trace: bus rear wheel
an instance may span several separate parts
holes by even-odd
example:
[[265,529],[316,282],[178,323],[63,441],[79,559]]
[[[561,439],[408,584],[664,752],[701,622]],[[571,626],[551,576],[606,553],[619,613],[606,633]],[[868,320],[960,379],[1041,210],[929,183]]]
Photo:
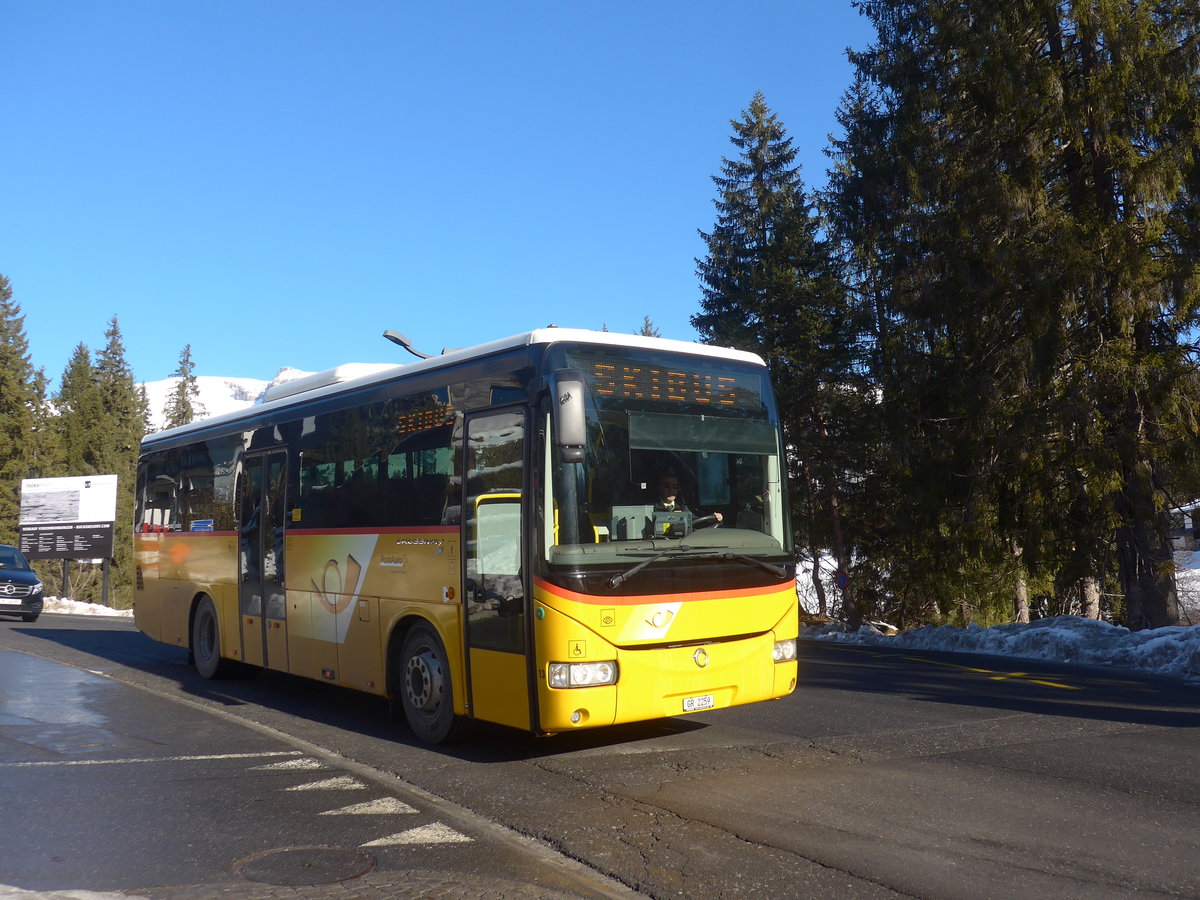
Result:
[[406,719],[415,736],[426,743],[440,744],[460,732],[461,725],[454,713],[452,683],[447,654],[434,629],[426,624],[417,624],[410,629],[403,642],[398,666],[393,669],[392,699],[398,698]]

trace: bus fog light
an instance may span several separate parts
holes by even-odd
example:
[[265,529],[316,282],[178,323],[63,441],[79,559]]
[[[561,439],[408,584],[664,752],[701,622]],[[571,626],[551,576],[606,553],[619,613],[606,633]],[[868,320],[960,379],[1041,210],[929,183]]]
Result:
[[605,661],[601,662],[573,663],[550,663],[548,677],[550,686],[556,688],[575,688],[615,684],[618,678],[618,669],[616,661]]
[[773,658],[776,663],[788,662],[796,660],[797,656],[797,643],[796,639],[781,641],[775,641],[773,649]]

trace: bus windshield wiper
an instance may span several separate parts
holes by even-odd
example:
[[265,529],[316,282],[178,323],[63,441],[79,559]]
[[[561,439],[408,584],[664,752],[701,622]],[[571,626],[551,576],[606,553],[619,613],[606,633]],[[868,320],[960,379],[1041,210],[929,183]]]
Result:
[[782,578],[787,575],[787,571],[785,567],[772,564],[765,561],[747,555],[734,553],[723,553],[722,559],[741,561],[758,567],[778,577]]
[[711,549],[684,545],[666,547],[640,562],[627,571],[613,576],[608,582],[608,587],[615,588],[651,564],[670,554],[679,554],[700,551],[703,556],[717,556],[722,559],[741,562],[758,567],[777,577],[782,578],[788,574],[786,568],[743,554],[729,552],[713,554]]
[[687,545],[678,545],[665,548],[637,564],[626,572],[615,575],[609,579],[608,584],[609,588],[615,588],[649,565],[672,553],[681,554],[693,549]]

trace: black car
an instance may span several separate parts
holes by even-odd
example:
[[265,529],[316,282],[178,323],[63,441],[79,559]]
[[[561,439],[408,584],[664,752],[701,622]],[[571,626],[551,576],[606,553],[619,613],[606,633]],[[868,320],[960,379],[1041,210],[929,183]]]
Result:
[[24,557],[17,548],[6,545],[0,545],[0,615],[18,615],[26,622],[34,622],[43,610],[43,585]]

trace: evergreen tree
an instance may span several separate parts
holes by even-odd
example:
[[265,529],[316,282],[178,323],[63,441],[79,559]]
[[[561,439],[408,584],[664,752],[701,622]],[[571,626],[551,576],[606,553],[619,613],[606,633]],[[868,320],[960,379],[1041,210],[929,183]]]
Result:
[[[843,430],[854,417],[847,412],[857,402],[854,381],[855,322],[829,246],[820,238],[820,220],[805,190],[792,141],[759,92],[739,119],[731,121],[737,157],[723,160],[720,175],[715,176],[717,221],[710,233],[701,232],[709,255],[696,263],[702,286],[701,312],[691,318],[703,341],[758,352],[767,362],[779,397],[781,414],[791,450],[790,471],[803,539],[815,557],[818,547],[832,547],[840,568],[849,569],[848,543],[843,534],[840,498],[845,475],[852,464]],[[849,592],[843,596],[844,615],[856,624],[862,617]]]
[[17,542],[20,505],[21,480],[30,476],[32,448],[30,442],[37,402],[33,369],[20,306],[14,301],[9,279],[0,274],[0,542],[12,544]]
[[[934,32],[918,4],[873,4],[886,63],[867,52],[855,57],[860,73],[840,112],[847,137],[837,144],[839,166],[832,177],[830,207],[844,241],[857,297],[872,321],[872,370],[880,403],[873,409],[874,433],[882,439],[866,486],[864,518],[873,525],[862,541],[898,602],[890,614],[902,622],[985,619],[1014,604],[1023,578],[1023,542],[1006,536],[994,486],[1013,482],[1018,474],[1010,465],[997,480],[1002,441],[1017,449],[1040,446],[1011,405],[1025,398],[1025,349],[1004,298],[1009,285],[1004,255],[1011,253],[1012,237],[1003,231],[1014,216],[995,187],[1008,169],[993,177],[971,169],[973,156],[994,159],[993,133],[973,146],[982,131],[943,112],[944,93],[962,88],[944,81],[954,70],[938,68],[936,55],[915,36]],[[882,85],[873,64],[884,69],[892,80]],[[998,67],[1009,63],[997,52]]]
[[[79,344],[63,373],[55,399],[57,432],[63,449],[63,468],[66,475],[115,474],[118,479],[116,521],[114,531],[114,554],[110,577],[111,602],[118,607],[127,606],[131,598],[132,574],[131,546],[134,497],[138,453],[147,418],[144,392],[138,389],[127,361],[118,322],[114,316],[105,333],[106,342],[93,361],[91,352],[83,343]],[[90,578],[74,591],[76,599],[99,601],[102,587],[99,578]]]
[[[836,227],[855,264],[856,292],[872,311],[881,432],[885,437],[876,541],[893,575],[910,576],[948,612],[965,588],[977,593],[1008,579],[1019,598],[1027,575],[1056,581],[1058,591],[1091,595],[1115,559],[1132,627],[1177,622],[1169,537],[1170,488],[1196,441],[1196,378],[1185,337],[1197,321],[1197,142],[1200,119],[1200,12],[1179,3],[1155,6],[1124,0],[1087,7],[1039,0],[970,7],[942,0],[872,0],[858,5],[878,31],[874,46],[851,56],[859,75],[841,110],[847,137],[838,143],[833,193]],[[910,555],[900,539],[907,534],[919,544]],[[952,574],[941,586],[929,573]]]
[[136,475],[140,445],[148,415],[143,392],[138,389],[131,369],[127,361],[118,321],[114,315],[105,333],[106,344],[97,354],[95,368],[96,381],[101,392],[105,422],[101,464],[104,473],[118,475],[117,517],[114,533],[114,556],[111,577],[111,586],[114,605],[127,606],[131,600],[132,580],[132,529]]
[[103,426],[105,411],[100,387],[89,349],[81,342],[76,347],[59,380],[59,387],[54,399],[57,414],[55,421],[57,439],[62,449],[62,474],[71,476],[95,474],[105,474],[101,468],[105,459]]
[[654,324],[648,315],[644,317],[643,323],[640,329],[637,333],[642,336],[657,337],[661,337],[661,331]]
[[199,391],[189,344],[181,352],[178,369],[170,377],[178,379],[168,396],[163,412],[165,429],[189,423],[204,416],[206,411],[199,401]]
[[153,422],[151,416],[149,395],[145,383],[139,385],[138,393],[140,404],[145,414],[141,429],[144,435],[149,433],[154,430]]
[[34,376],[34,412],[32,433],[29,440],[30,450],[30,477],[37,478],[53,477],[62,473],[63,453],[55,424],[55,412],[50,402],[49,393],[49,381],[44,369],[38,369]]
[[[102,398],[90,352],[81,342],[76,347],[59,380],[59,388],[54,397],[54,405],[57,412],[52,421],[52,439],[58,450],[59,469],[55,474],[65,476],[101,474],[103,434],[97,427],[104,417]],[[72,576],[71,599],[96,600],[100,597],[76,576]],[[49,579],[46,585],[54,584],[63,591],[57,566],[38,567]],[[80,565],[68,563],[68,567],[80,569]]]

